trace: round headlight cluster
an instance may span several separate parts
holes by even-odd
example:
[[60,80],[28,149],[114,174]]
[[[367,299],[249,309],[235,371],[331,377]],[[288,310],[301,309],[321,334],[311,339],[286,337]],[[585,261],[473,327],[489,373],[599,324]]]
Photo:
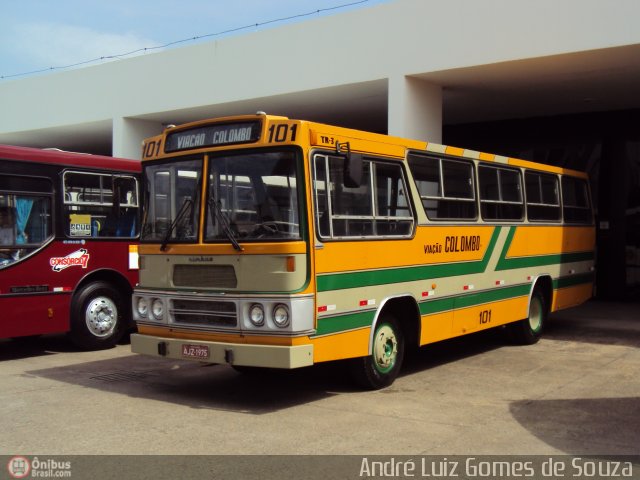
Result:
[[271,311],[271,317],[267,316],[264,305],[259,303],[254,303],[249,306],[248,313],[248,317],[251,324],[255,327],[264,327],[267,323],[267,318],[269,318],[270,322],[279,328],[285,328],[289,326],[291,321],[290,316],[289,307],[285,304],[276,304]]
[[149,299],[146,297],[138,297],[136,301],[136,307],[137,313],[140,318],[148,318],[158,320],[162,320],[165,313],[165,309],[163,300],[159,298],[155,298]]

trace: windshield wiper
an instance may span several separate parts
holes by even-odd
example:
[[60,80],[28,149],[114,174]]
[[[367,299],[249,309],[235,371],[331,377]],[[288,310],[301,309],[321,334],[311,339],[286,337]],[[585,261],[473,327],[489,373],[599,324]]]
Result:
[[185,198],[183,203],[175,218],[171,224],[162,241],[160,248],[161,251],[165,251],[168,244],[171,236],[178,224],[185,216],[188,211],[192,212],[193,202],[190,198]]
[[240,251],[244,250],[242,246],[237,241],[230,226],[227,218],[224,213],[223,213],[219,203],[215,201],[215,197],[211,196],[208,201],[209,208],[213,210],[216,218],[219,222],[223,231],[233,246],[235,250]]

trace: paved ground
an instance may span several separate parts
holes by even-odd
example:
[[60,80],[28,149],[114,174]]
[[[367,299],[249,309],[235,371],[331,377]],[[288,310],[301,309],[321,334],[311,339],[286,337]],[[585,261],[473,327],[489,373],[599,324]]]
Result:
[[32,454],[51,455],[90,454],[354,454],[358,455],[497,454],[572,454],[577,455],[640,454],[640,304],[593,303],[551,316],[545,338],[533,347],[506,346],[499,332],[487,332],[424,348],[408,363],[401,377],[387,390],[363,393],[352,386],[339,363],[264,377],[244,376],[225,366],[202,366],[192,363],[151,359],[131,354],[127,344],[102,352],[77,352],[61,337],[45,337],[34,341],[0,341],[0,455]]

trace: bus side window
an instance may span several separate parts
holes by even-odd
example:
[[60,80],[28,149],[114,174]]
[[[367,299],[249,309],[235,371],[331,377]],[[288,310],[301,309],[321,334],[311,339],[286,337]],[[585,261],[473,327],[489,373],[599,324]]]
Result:
[[315,210],[319,237],[331,237],[329,203],[328,205],[329,186],[327,176],[326,157],[322,156],[317,156],[314,162],[314,176]]
[[8,206],[0,207],[0,245],[15,245],[15,218],[14,209]]
[[314,183],[315,203],[318,233],[321,238],[401,237],[410,235],[413,230],[414,219],[412,210],[407,200],[406,187],[401,164],[379,160],[367,160],[362,163],[362,183],[356,187],[345,186],[344,177],[344,158],[316,155],[314,163]]
[[531,171],[525,171],[525,188],[526,194],[527,214],[529,221],[552,222],[559,222],[561,218],[558,181],[555,175]]
[[520,177],[520,171],[493,165],[478,165],[479,191],[482,217],[486,220],[496,220],[519,221],[523,219],[524,211],[522,189]]
[[563,176],[561,181],[562,191],[562,200],[564,216],[564,221],[567,223],[590,224],[592,220],[587,183],[583,180],[578,178]]
[[466,220],[475,221],[477,213],[473,163],[468,161],[448,159],[414,154],[409,154],[408,163],[418,189],[426,215],[431,220]]
[[[17,247],[12,249],[11,256],[14,260],[34,250],[45,242],[52,235],[51,210],[53,190],[53,186],[49,180],[39,177],[23,175],[3,175],[2,179],[5,185],[5,190],[12,189],[10,193],[0,194],[0,245]],[[6,255],[8,251],[5,247],[3,254]]]
[[137,181],[134,177],[127,175],[114,175],[101,173],[74,171],[64,171],[64,207],[69,220],[66,227],[66,234],[71,237],[98,237],[102,238],[117,237],[131,238],[137,235],[138,204]]

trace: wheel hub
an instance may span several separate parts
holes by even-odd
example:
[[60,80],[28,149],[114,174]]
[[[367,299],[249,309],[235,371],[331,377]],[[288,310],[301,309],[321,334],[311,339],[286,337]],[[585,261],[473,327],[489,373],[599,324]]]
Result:
[[530,327],[533,332],[536,332],[540,330],[542,323],[542,308],[539,301],[535,298],[531,303],[530,309],[529,322]]
[[381,372],[386,372],[392,369],[396,360],[398,351],[397,348],[397,340],[394,332],[389,326],[385,325],[378,330],[374,347],[374,358],[376,366]]
[[86,323],[90,332],[97,337],[106,337],[112,334],[117,324],[117,309],[114,303],[108,297],[99,297],[90,302],[87,308],[86,315]]

